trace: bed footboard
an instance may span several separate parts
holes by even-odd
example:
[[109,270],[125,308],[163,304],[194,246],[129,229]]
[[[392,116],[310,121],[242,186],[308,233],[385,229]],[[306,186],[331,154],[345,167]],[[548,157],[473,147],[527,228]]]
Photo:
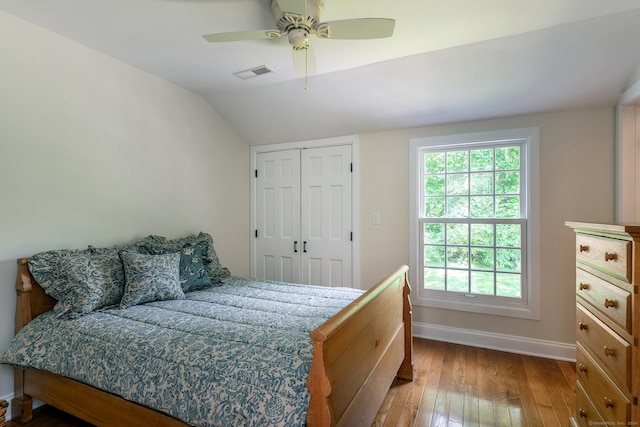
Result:
[[371,289],[311,333],[311,337],[314,342],[314,357],[308,384],[310,399],[307,421],[307,426],[367,426],[371,425],[394,378],[413,380],[412,342],[410,288],[407,277],[408,267],[403,266]]

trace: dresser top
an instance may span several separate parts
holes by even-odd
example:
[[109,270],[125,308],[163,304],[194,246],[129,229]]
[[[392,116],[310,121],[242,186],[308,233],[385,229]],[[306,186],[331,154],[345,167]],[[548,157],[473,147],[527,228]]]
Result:
[[620,234],[640,234],[640,223],[623,223],[619,224],[603,223],[596,223],[578,222],[568,221],[564,224],[577,232],[581,231],[591,233]]

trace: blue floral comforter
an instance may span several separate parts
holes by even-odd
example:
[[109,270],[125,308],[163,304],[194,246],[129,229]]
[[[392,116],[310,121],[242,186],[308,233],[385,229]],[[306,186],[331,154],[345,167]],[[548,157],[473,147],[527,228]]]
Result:
[[123,309],[106,309],[71,320],[56,319],[53,312],[45,313],[31,322],[16,335],[0,362],[25,367],[38,368],[78,380],[163,412],[196,426],[304,426],[309,398],[306,383],[311,366],[313,349],[309,333],[360,295],[362,291],[345,288],[330,288],[272,282],[260,282],[232,277],[225,280],[223,286],[187,293],[185,300],[158,301]]

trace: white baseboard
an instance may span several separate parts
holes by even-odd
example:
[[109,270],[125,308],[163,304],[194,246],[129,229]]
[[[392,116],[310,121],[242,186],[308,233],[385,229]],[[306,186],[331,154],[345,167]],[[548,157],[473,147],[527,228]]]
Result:
[[572,344],[549,341],[517,336],[466,329],[449,327],[432,324],[413,322],[413,333],[415,337],[466,345],[521,354],[566,361],[575,362],[576,358],[576,344]]

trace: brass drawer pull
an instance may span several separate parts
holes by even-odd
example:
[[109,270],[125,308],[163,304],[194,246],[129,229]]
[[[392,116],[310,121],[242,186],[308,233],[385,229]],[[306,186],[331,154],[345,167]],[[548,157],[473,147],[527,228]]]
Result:
[[617,260],[617,254],[615,253],[611,253],[605,252],[605,253],[604,257],[605,261],[612,261]]
[[587,245],[580,245],[579,247],[579,251],[582,252],[587,252],[589,250],[589,246]]
[[589,288],[589,284],[583,283],[581,282],[579,286],[579,290],[588,290]]
[[604,397],[604,401],[606,409],[607,408],[612,408],[614,407],[614,403],[612,399],[607,397]]
[[607,346],[604,346],[604,352],[605,356],[615,356],[615,349],[611,348]]
[[615,308],[617,307],[617,303],[615,300],[611,300],[605,299],[604,306],[606,308]]
[[579,412],[579,416],[583,418],[587,418],[587,412],[583,409],[579,409],[578,414]]
[[578,367],[579,372],[585,373],[587,372],[587,368],[586,365],[582,364],[579,364]]
[[579,322],[578,325],[579,326],[579,330],[587,330],[588,328],[588,326],[583,322]]

